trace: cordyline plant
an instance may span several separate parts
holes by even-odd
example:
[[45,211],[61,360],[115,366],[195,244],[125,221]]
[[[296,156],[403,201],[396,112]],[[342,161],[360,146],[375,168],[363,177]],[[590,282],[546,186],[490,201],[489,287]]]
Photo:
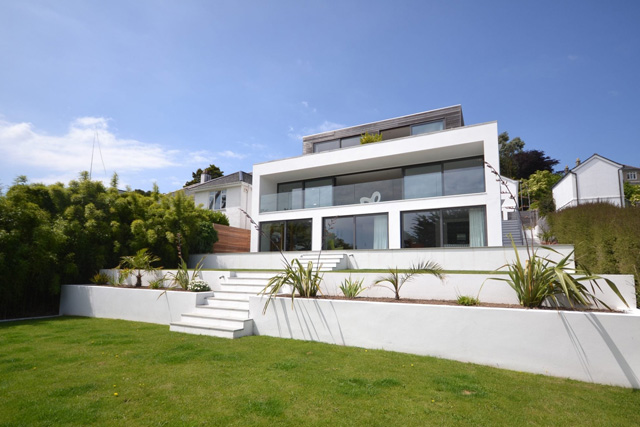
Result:
[[268,297],[263,309],[264,314],[272,300],[286,289],[291,290],[292,308],[296,294],[302,297],[312,298],[322,293],[320,287],[324,276],[320,274],[321,264],[319,263],[320,253],[318,255],[318,261],[315,268],[310,260],[305,267],[298,259],[293,259],[290,264],[277,242],[275,242],[266,234],[246,211],[239,209],[249,220],[256,230],[271,241],[278,250],[283,259],[284,271],[271,278],[260,294]]
[[[594,295],[596,290],[603,291],[596,280],[603,280],[628,308],[628,305],[615,284],[610,280],[591,273],[585,268],[580,266],[572,267],[574,250],[564,257],[557,251],[547,246],[540,247],[562,256],[558,262],[545,257],[538,256],[532,238],[530,248],[525,231],[524,235],[527,258],[523,264],[512,237],[511,241],[515,254],[515,261],[505,264],[497,270],[507,268],[509,278],[491,278],[487,280],[497,280],[506,282],[516,292],[520,305],[530,308],[540,307],[547,302],[559,309],[562,304],[558,297],[567,301],[572,308],[576,304],[587,307],[592,303],[596,306],[600,304],[611,311],[609,306]],[[512,194],[508,186],[504,180],[493,166],[486,162],[485,164],[497,178],[496,179],[506,190],[516,205],[516,211],[522,224],[517,198]]]
[[149,252],[147,248],[142,248],[134,256],[125,256],[121,257],[121,261],[117,268],[124,268],[126,275],[134,274],[137,280],[135,286],[140,288],[142,285],[142,272],[152,272],[163,267],[155,267],[151,265],[161,260],[157,257]]
[[382,286],[394,292],[394,296],[396,300],[400,300],[400,290],[405,283],[409,281],[415,276],[421,274],[430,274],[435,276],[441,280],[445,279],[444,270],[437,262],[431,261],[423,261],[416,264],[412,264],[411,268],[407,271],[402,272],[397,267],[388,269],[388,274],[379,278],[374,282],[374,286]]

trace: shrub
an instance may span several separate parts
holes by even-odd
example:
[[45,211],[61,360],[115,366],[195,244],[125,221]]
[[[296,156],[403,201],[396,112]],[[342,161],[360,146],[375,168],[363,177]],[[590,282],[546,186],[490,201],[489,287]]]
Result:
[[181,257],[179,266],[176,273],[168,273],[168,276],[172,278],[172,285],[177,286],[185,290],[189,290],[189,286],[191,282],[195,281],[200,273],[204,259],[203,258],[198,262],[191,275],[189,275],[188,265]]
[[98,285],[106,285],[110,283],[111,277],[107,274],[99,272],[93,276],[91,277],[90,282]]
[[[547,216],[550,230],[560,244],[571,244],[575,246],[576,261],[590,270],[603,274],[634,274],[637,291],[640,281],[640,215],[640,207],[630,207],[622,208],[606,203],[593,203],[565,209]],[[640,303],[640,294],[636,292],[638,303]]]
[[377,142],[382,141],[382,135],[380,134],[372,134],[366,133],[360,136],[360,144],[365,144]]
[[431,261],[424,261],[420,263],[412,265],[408,271],[404,272],[400,272],[398,268],[388,268],[389,273],[385,276],[378,278],[374,285],[382,286],[394,291],[396,301],[400,299],[399,293],[402,286],[416,275],[421,274],[431,274],[442,280],[445,276],[442,268],[438,263]]
[[284,271],[271,278],[266,286],[261,292],[262,296],[267,294],[268,298],[262,313],[266,313],[268,306],[272,299],[289,287],[291,287],[291,293],[292,305],[296,294],[302,297],[311,298],[315,297],[321,292],[320,288],[323,277],[319,271],[320,267],[319,263],[315,270],[311,261],[305,267],[298,259],[294,259],[290,264],[285,262],[285,267]]
[[164,288],[164,281],[166,280],[165,276],[161,276],[161,277],[149,281],[149,288],[152,289],[160,289]]
[[197,292],[210,291],[210,287],[209,286],[205,281],[201,280],[191,280],[188,285],[187,290],[194,292]]
[[349,278],[343,281],[339,288],[342,292],[345,297],[350,298],[355,298],[362,293],[366,289],[363,285],[364,279],[357,280],[352,279],[350,275]]
[[479,304],[479,299],[475,297],[464,295],[459,295],[457,298],[457,303],[461,305],[468,306],[475,306]]
[[[557,296],[563,296],[573,308],[575,303],[585,307],[592,303],[610,309],[606,304],[594,295],[596,289],[601,290],[596,280],[602,279],[627,306],[627,304],[614,283],[608,279],[591,274],[588,270],[578,267],[574,268],[570,267],[572,252],[559,261],[555,261],[537,255],[537,251],[533,251],[523,266],[516,247],[512,239],[512,243],[515,253],[515,261],[500,268],[507,268],[509,278],[491,278],[491,280],[498,280],[506,282],[516,292],[520,305],[530,308],[537,308],[547,302],[556,307],[562,306]],[[544,248],[558,254],[558,252],[548,247]],[[585,286],[584,282],[590,284],[590,289]]]
[[153,272],[163,267],[154,267],[152,264],[161,260],[149,252],[147,248],[142,248],[133,256],[125,256],[121,257],[121,262],[118,268],[124,267],[124,268],[129,274],[133,273],[136,277],[136,287],[142,287],[142,272]]

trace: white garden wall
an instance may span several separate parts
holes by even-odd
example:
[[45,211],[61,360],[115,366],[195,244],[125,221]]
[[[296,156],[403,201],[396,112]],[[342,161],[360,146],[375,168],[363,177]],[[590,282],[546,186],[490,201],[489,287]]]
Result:
[[296,299],[292,310],[290,299],[278,298],[263,315],[264,298],[250,297],[250,312],[254,318],[254,334],[315,341],[374,349],[380,349],[432,356],[515,370],[627,387],[640,388],[640,314],[598,313],[470,307],[306,299]]
[[196,304],[203,304],[206,298],[213,295],[213,292],[189,292],[167,291],[148,289],[137,289],[90,285],[63,285],[61,289],[60,308],[60,315],[67,315],[128,320],[168,325],[171,321],[179,321],[182,313],[193,311]]

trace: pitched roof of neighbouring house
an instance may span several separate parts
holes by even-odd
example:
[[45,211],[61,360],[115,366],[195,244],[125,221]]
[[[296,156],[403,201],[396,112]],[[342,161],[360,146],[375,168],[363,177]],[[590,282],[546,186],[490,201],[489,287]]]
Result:
[[234,173],[220,177],[209,180],[203,183],[197,183],[183,188],[184,192],[188,194],[196,191],[207,190],[205,189],[221,186],[227,184],[231,184],[239,182],[244,182],[251,185],[252,183],[252,174],[243,171],[239,171]]

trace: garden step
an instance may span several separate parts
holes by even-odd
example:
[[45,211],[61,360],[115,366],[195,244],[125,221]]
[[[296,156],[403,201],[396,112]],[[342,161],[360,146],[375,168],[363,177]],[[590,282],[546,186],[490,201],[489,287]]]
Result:
[[214,327],[245,328],[252,324],[253,320],[248,318],[242,319],[220,316],[196,313],[183,313],[181,320],[182,322],[195,325],[200,325]]
[[206,300],[208,306],[216,308],[231,309],[249,309],[249,303],[248,299],[237,299],[209,297]]
[[194,313],[204,314],[208,314],[214,316],[218,316],[230,318],[240,319],[244,320],[249,318],[249,312],[248,308],[227,308],[215,307],[208,305],[197,305],[195,309]]
[[205,335],[232,339],[254,334],[253,333],[253,327],[245,328],[221,327],[214,327],[192,324],[185,322],[172,322],[170,325],[170,331],[201,335]]
[[247,293],[253,295],[257,295],[265,288],[266,284],[243,284],[225,283],[221,283],[221,288],[219,292],[240,292]]
[[239,272],[235,272],[235,275],[227,279],[264,279],[268,280],[278,272],[268,272],[270,271],[263,272],[257,271],[259,272],[251,272],[247,271],[243,272],[237,271]]
[[222,279],[219,284],[225,285],[229,284],[238,285],[244,285],[265,286],[272,277],[278,274],[278,272],[273,272],[269,278],[255,278],[251,277],[247,278],[243,277],[230,277]]
[[219,291],[214,291],[214,298],[230,299],[235,300],[241,300],[248,301],[249,297],[257,295],[257,293],[251,292],[240,291],[230,290],[221,290]]

